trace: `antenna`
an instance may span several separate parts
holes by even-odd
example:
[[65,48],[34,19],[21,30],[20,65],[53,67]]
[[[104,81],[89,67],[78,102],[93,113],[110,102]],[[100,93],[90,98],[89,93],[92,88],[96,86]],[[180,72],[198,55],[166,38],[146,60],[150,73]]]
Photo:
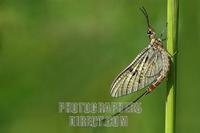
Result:
[[148,14],[145,8],[143,7],[145,6],[143,6],[139,8],[144,15],[146,19],[148,28],[151,28],[149,20]]

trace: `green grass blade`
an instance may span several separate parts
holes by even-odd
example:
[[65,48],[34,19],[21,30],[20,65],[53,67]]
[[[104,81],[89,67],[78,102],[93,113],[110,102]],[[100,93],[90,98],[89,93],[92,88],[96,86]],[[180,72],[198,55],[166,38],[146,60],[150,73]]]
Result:
[[[176,79],[176,60],[174,56],[173,59],[170,69],[170,71],[168,76],[167,87],[167,97],[166,101],[165,120],[165,133],[174,133],[175,129],[174,124],[175,126],[175,97]],[[172,55],[177,52],[176,47],[177,49],[178,24],[178,0],[168,0],[167,7],[167,24],[168,22],[167,29],[167,48],[168,52]]]

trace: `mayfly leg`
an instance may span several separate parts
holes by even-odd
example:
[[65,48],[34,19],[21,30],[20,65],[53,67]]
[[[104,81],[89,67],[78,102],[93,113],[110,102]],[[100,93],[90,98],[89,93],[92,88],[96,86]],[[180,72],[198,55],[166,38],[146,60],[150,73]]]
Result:
[[166,26],[163,30],[160,35],[160,39],[163,41],[167,40],[167,37],[163,38],[162,38],[164,33],[166,33],[167,29],[168,22],[167,24],[166,22]]
[[167,50],[167,53],[173,63],[173,60],[174,56],[179,52],[176,51],[172,54],[170,54]]

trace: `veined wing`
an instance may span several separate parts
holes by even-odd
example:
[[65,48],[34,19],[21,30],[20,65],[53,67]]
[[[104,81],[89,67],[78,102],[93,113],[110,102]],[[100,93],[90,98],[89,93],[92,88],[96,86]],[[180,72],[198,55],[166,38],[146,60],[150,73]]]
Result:
[[117,97],[129,94],[143,88],[153,82],[159,76],[161,71],[162,71],[163,65],[161,52],[157,49],[155,49],[151,46],[150,46],[148,47],[147,47],[134,59],[130,65],[119,74],[113,82],[111,88],[111,96],[116,97]]

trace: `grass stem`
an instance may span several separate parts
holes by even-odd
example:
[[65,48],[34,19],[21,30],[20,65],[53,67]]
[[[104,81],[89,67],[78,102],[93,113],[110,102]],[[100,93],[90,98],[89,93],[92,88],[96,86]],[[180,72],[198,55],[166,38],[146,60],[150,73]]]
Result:
[[[168,74],[167,89],[166,106],[165,115],[165,133],[174,133],[175,129],[175,98],[176,80],[176,60],[175,55],[172,59],[169,75]],[[167,3],[167,48],[168,52],[172,55],[177,52],[177,48],[178,24],[178,0],[168,0]]]

